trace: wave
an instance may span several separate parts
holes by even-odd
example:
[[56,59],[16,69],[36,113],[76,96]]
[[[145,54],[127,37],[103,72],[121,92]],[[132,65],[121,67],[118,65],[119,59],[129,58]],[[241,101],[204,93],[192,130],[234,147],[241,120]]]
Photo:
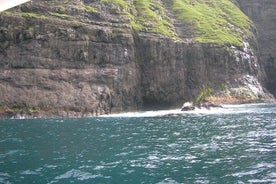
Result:
[[274,113],[276,112],[276,108],[275,104],[240,104],[236,105],[222,105],[222,108],[209,108],[211,109],[201,108],[202,109],[196,108],[195,110],[187,111],[181,111],[181,109],[162,110],[152,111],[148,111],[132,112],[116,114],[105,115],[99,116],[102,117],[174,117],[192,115],[202,115],[223,114],[231,114],[252,113]]

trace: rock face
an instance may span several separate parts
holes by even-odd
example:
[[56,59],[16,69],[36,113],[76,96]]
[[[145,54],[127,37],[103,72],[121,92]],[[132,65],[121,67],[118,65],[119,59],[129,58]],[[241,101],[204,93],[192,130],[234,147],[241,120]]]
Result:
[[184,103],[181,109],[181,111],[191,111],[197,109],[195,108],[202,109],[202,108],[205,109],[210,110],[212,108],[223,108],[223,106],[222,105],[217,103],[209,102],[205,101],[207,102],[202,102],[198,103],[188,102]]
[[276,1],[272,0],[239,0],[239,3],[242,10],[251,18],[255,25],[257,30],[257,37],[260,59],[264,66],[267,76],[267,83],[266,85],[268,90],[276,96],[276,10],[275,12],[276,6]]
[[269,97],[262,85],[265,74],[256,53],[254,37],[245,37],[242,46],[224,45],[213,43],[201,43],[197,41],[187,41],[186,31],[176,31],[181,27],[185,27],[186,23],[176,19],[172,10],[166,7],[166,1],[156,1],[164,6],[178,36],[170,37],[154,31],[137,31],[131,25],[131,18],[122,13],[124,6],[113,4],[106,1],[69,1],[65,4],[61,1],[42,1],[37,0],[0,14],[0,106],[9,110],[22,109],[29,112],[35,110],[36,112],[43,111],[48,116],[52,115],[63,116],[87,116],[135,110],[168,108],[174,106],[180,106],[185,101],[194,99],[204,85],[211,87],[217,92],[226,91],[229,96],[246,97],[256,100]]

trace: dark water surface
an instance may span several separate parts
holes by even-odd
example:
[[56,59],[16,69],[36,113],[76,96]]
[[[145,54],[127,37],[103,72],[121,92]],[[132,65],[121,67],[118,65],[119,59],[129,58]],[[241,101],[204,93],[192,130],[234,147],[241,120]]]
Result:
[[45,119],[23,120],[0,120],[0,184],[17,183],[23,184],[40,183],[123,183],[131,184],[138,183],[237,183],[276,183],[276,106],[269,104],[241,105],[228,107],[222,112],[195,114],[187,114],[183,117],[168,118],[152,117],[109,117],[74,119]]

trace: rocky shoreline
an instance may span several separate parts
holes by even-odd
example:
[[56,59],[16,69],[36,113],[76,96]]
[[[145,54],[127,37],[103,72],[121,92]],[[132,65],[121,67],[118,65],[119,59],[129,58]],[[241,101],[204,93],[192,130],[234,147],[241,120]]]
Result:
[[[96,117],[102,115],[107,115],[107,113],[103,113],[99,112],[99,113],[84,111],[83,112],[63,109],[48,110],[30,109],[25,108],[23,109],[12,109],[5,107],[0,107],[0,119],[24,119],[47,118],[77,118]],[[218,109],[223,108],[224,105],[234,104],[236,105],[241,104],[264,103],[276,103],[276,99],[264,100],[242,100],[238,101],[237,99],[234,101],[223,101],[225,102],[217,101],[207,101],[199,103],[188,102],[184,103],[182,107],[179,109],[183,112],[184,111],[193,111],[197,109],[206,109],[204,110]],[[184,114],[180,113],[178,116],[177,114],[171,115],[167,115],[163,117],[170,117],[181,116]],[[113,112],[109,114],[117,114]],[[159,110],[157,109],[152,109],[155,110]],[[119,112],[117,113],[121,113],[123,112]]]
[[84,112],[68,110],[63,109],[47,110],[38,110],[32,111],[28,109],[17,109],[1,108],[0,111],[0,119],[26,119],[45,118],[76,118],[93,117],[101,115],[103,115],[102,113]]
[[184,103],[184,104],[181,109],[181,111],[189,111],[197,109],[195,108],[202,109],[208,109],[208,110],[212,108],[223,108],[222,104],[212,102],[206,101],[208,102],[204,102],[196,103],[188,102]]
[[[215,95],[225,94],[226,98],[209,100],[220,104],[229,103],[247,103],[249,98],[254,100],[269,98],[269,93],[274,93],[275,70],[274,65],[274,50],[263,50],[273,44],[259,38],[269,38],[273,41],[273,28],[259,29],[272,24],[274,12],[269,14],[270,19],[266,19],[257,25],[257,30],[249,27],[243,31],[239,39],[239,44],[228,44],[231,39],[207,40],[202,40],[205,36],[196,33],[197,31],[178,16],[178,11],[174,11],[171,3],[164,0],[154,2],[148,9],[156,18],[147,23],[141,22],[143,30],[137,30],[137,25],[133,25],[137,16],[140,21],[139,13],[126,6],[124,8],[113,1],[75,1],[71,0],[65,3],[61,1],[46,1],[36,0],[0,14],[0,95],[0,117],[6,118],[85,117],[135,111],[180,108],[183,102],[192,100],[203,91],[204,87]],[[243,26],[235,25],[231,21],[225,25],[231,30],[226,38],[236,38],[238,33],[243,30]],[[251,10],[251,6],[259,8],[248,1],[246,4],[242,3],[243,10]],[[120,1],[135,8],[137,4],[132,1]],[[164,27],[158,25],[156,28],[151,26],[158,22],[162,24],[164,20],[168,20]],[[239,14],[247,20],[237,6],[234,11]],[[271,57],[260,57],[263,53],[271,53]],[[161,34],[168,30],[168,22],[170,35]],[[275,3],[271,0],[270,5],[272,11]],[[217,5],[221,4],[220,0],[213,2]],[[229,20],[237,19],[229,15]],[[210,17],[207,13],[203,18]],[[220,24],[222,30],[226,27]],[[148,12],[141,9],[141,13]],[[260,47],[257,40],[261,41]],[[256,35],[256,31],[262,34]],[[259,49],[264,52],[259,53]]]

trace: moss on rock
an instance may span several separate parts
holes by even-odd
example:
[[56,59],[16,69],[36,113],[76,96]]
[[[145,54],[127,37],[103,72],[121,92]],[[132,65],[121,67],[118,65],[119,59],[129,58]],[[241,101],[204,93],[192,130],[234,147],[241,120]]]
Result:
[[196,41],[205,43],[230,44],[241,46],[243,42],[244,36],[250,36],[251,32],[250,31],[252,24],[248,17],[230,0],[219,0],[221,1],[213,0],[173,0],[173,4],[172,8],[177,16],[177,18],[189,24],[193,27],[195,31],[194,36]]

